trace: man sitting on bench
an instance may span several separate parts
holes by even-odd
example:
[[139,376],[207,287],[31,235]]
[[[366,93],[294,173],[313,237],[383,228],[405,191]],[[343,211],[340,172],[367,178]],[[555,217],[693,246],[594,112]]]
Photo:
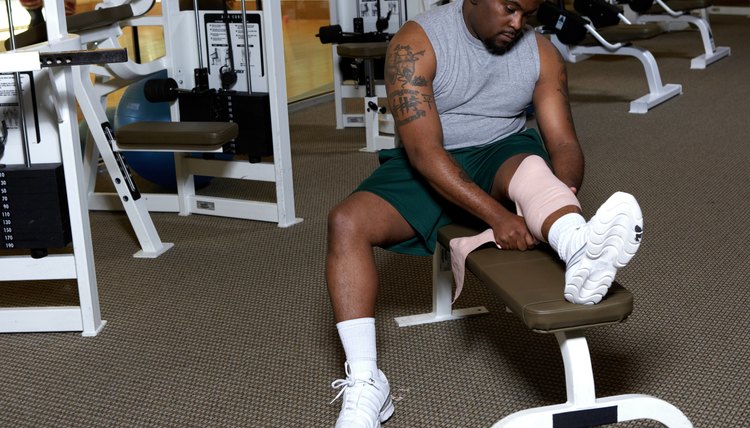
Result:
[[[525,25],[526,18],[536,12],[540,0],[460,0],[428,11],[406,23],[390,42],[386,57],[386,93],[404,148],[380,151],[380,167],[329,214],[326,277],[337,326],[346,356],[346,378],[332,382],[344,399],[336,427],[378,427],[394,413],[388,380],[376,365],[374,312],[378,283],[373,251],[375,246],[407,254],[428,255],[434,251],[438,229],[460,218],[459,213],[467,213],[491,227],[497,245],[506,250],[527,250],[546,240],[567,265],[565,283],[559,286],[566,299],[576,304],[596,304],[604,297],[618,270],[637,252],[642,232],[642,216],[636,200],[628,194],[616,192],[587,223],[575,195],[583,182],[584,160],[571,118],[565,63],[551,43]],[[533,102],[541,135],[525,126],[525,109]],[[514,202],[521,216],[503,207],[505,202]]]

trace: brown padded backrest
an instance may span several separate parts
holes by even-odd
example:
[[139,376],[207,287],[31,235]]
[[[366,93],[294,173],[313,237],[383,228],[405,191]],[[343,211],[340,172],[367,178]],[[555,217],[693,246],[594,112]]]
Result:
[[72,15],[67,17],[68,31],[71,33],[76,33],[90,29],[102,27],[113,24],[126,19],[133,17],[133,12],[130,4],[125,4],[114,7],[98,9]]
[[[668,7],[675,11],[680,11],[685,12],[707,8],[713,5],[713,1],[709,0],[666,0],[665,3]],[[647,13],[652,14],[659,14],[666,13],[662,7],[655,3]]]
[[[665,32],[660,25],[655,23],[646,23],[642,24],[622,24],[596,29],[602,37],[610,43],[627,43],[639,40],[644,40],[652,38]],[[578,44],[588,46],[595,46],[600,43],[592,36],[589,33],[584,40]]]
[[[88,11],[72,15],[66,18],[69,33],[76,34],[86,30],[103,27],[133,17],[133,12],[129,3],[114,7]],[[46,25],[37,25],[15,36],[16,49],[47,41],[47,36]],[[10,41],[9,39],[5,41],[5,49],[10,50]]]
[[[568,330],[574,330],[596,326],[623,322],[633,310],[633,295],[618,283],[613,283],[608,293],[600,303],[595,305],[578,305],[567,302],[563,297],[564,281],[564,266],[553,252],[547,248],[528,251],[505,251],[492,247],[482,247],[469,255],[466,263],[467,269],[475,274],[482,282],[496,293],[512,312],[519,316],[528,327],[535,331],[544,333]],[[455,224],[441,228],[438,234],[438,242],[448,249],[449,240],[456,237],[473,235],[479,231]]]
[[346,43],[337,45],[337,52],[340,57],[364,59],[377,59],[385,57],[387,48],[388,42],[374,42],[370,43]]
[[147,122],[136,122],[120,127],[116,132],[117,145],[123,149],[136,150],[214,151],[238,136],[239,128],[236,123],[224,122]]

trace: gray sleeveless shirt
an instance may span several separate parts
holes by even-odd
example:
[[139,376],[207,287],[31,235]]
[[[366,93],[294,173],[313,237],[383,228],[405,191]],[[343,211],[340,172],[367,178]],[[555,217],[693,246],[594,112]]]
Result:
[[531,103],[533,91],[540,74],[539,53],[534,31],[528,26],[521,38],[509,51],[502,55],[494,55],[487,51],[482,42],[471,35],[466,27],[462,13],[463,0],[457,0],[451,4],[435,8],[412,19],[421,26],[427,35],[435,52],[437,68],[433,86],[435,101],[440,117],[444,137],[443,144],[447,150],[481,145],[496,141],[524,129],[526,121],[525,109]]

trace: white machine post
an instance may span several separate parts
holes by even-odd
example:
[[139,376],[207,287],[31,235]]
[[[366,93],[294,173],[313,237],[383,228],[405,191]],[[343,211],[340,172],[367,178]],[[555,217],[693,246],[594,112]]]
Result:
[[433,271],[432,275],[433,287],[433,292],[432,311],[428,313],[398,317],[395,320],[398,326],[403,327],[460,319],[481,314],[488,313],[488,311],[484,306],[456,309],[452,309],[453,297],[452,289],[454,281],[451,268],[450,255],[449,251],[438,242],[433,257]]
[[263,19],[265,30],[266,53],[268,60],[268,79],[273,135],[274,171],[276,187],[278,219],[278,227],[287,227],[302,221],[295,217],[295,211],[292,174],[288,106],[286,86],[286,75],[283,42],[281,9],[280,2],[271,1],[264,3]]

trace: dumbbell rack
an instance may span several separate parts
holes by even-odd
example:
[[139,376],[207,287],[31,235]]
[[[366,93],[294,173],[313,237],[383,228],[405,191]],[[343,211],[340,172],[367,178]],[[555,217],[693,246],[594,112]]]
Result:
[[[56,165],[30,165],[5,168],[3,189],[6,199],[3,212],[10,220],[15,215],[28,218],[29,212],[21,207],[32,198],[19,189],[30,178],[50,182],[65,189],[52,203],[63,207],[62,198],[67,202],[67,212],[61,210],[60,221],[69,221],[69,228],[61,226],[53,235],[61,232],[60,241],[72,241],[72,253],[66,247],[63,252],[35,258],[20,251],[6,249],[0,252],[0,283],[7,281],[74,280],[77,282],[79,306],[5,307],[0,309],[0,332],[48,332],[81,331],[83,336],[96,336],[107,322],[101,320],[90,228],[76,114],[71,66],[82,63],[101,62],[103,58],[80,52],[78,36],[68,35],[62,0],[45,2],[49,43],[44,46],[37,46],[35,51],[13,51],[0,54],[0,73],[32,72],[35,80],[48,80],[45,108],[52,111],[48,114],[57,120],[45,124],[51,132],[42,134],[43,139],[34,143],[37,154],[43,151],[49,157],[56,157]],[[19,157],[14,152],[20,147],[12,145],[9,138],[3,162],[9,164]],[[25,230],[13,230],[15,222],[9,221],[7,236],[13,238],[25,236]],[[18,248],[43,244],[34,240],[40,235],[34,235],[31,242],[19,243]]]

